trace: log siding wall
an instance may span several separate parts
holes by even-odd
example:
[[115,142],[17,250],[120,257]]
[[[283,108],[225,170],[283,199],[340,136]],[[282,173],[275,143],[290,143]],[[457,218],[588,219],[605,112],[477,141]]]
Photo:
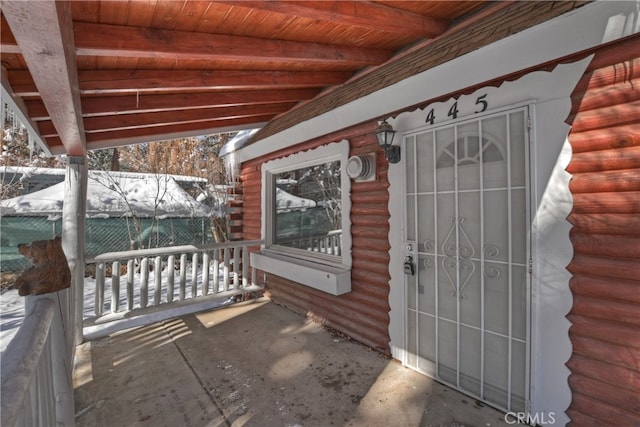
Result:
[[350,156],[375,152],[377,161],[376,168],[376,180],[368,182],[352,182],[351,191],[352,274],[351,281],[352,291],[344,295],[334,296],[282,278],[275,275],[258,272],[258,280],[265,282],[265,294],[276,302],[359,341],[386,354],[390,354],[388,329],[389,319],[389,240],[388,183],[387,176],[388,164],[377,144],[374,133],[377,123],[371,122],[283,150],[268,156],[246,162],[242,165],[241,174],[243,201],[242,219],[244,239],[260,238],[261,228],[261,167],[264,162],[344,139],[350,140]]
[[567,269],[573,274],[570,284],[574,299],[573,306],[568,318],[573,323],[569,331],[574,353],[567,364],[571,372],[569,382],[572,392],[572,402],[567,412],[573,426],[640,425],[640,79],[639,36],[634,37],[596,51],[594,58],[572,95],[573,109],[569,122],[573,125],[569,138],[573,151],[572,159],[566,170],[574,176],[569,185],[573,198],[573,209],[568,219],[573,226],[570,237],[574,248],[574,257]]

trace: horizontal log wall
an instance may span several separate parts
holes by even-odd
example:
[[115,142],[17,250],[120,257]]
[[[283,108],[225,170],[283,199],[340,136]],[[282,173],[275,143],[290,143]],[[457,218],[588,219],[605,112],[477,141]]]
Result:
[[283,150],[269,156],[246,162],[242,165],[241,174],[243,201],[243,239],[261,238],[261,167],[263,162],[345,139],[350,140],[350,156],[376,152],[376,180],[368,182],[352,182],[351,189],[352,273],[351,282],[352,292],[339,296],[334,296],[282,278],[275,275],[258,272],[258,281],[265,281],[265,293],[274,301],[361,342],[386,354],[390,354],[388,329],[389,319],[388,293],[389,289],[389,230],[387,162],[377,144],[374,133],[377,123],[371,122]]
[[573,157],[567,169],[573,176],[570,186],[574,201],[573,210],[568,219],[573,226],[571,234],[575,257],[567,268],[573,275],[570,284],[574,299],[573,307],[568,317],[572,324],[570,331],[573,353],[567,365],[572,372],[569,379],[573,399],[568,412],[572,426],[640,425],[640,57],[640,37],[636,36],[599,50],[572,95],[573,109],[570,119],[572,130],[569,138],[573,151]]

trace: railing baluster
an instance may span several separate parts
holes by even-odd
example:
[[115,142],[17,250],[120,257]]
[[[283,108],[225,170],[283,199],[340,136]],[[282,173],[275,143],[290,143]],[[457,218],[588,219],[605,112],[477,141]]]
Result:
[[187,258],[187,254],[182,254],[180,258],[180,282],[179,299],[184,300],[186,296],[186,278]]
[[162,289],[162,256],[156,256],[154,262],[154,306],[160,305]]
[[104,298],[105,278],[105,262],[97,262],[96,265],[96,278],[95,301],[95,314],[100,317],[103,313]]
[[233,289],[239,289],[240,287],[240,247],[237,246],[233,248],[234,263],[233,268]]
[[120,307],[120,262],[115,260],[112,264],[112,271],[111,284],[112,288],[111,293],[111,312],[114,313],[118,312]]
[[140,295],[140,308],[146,308],[148,304],[148,288],[149,268],[149,264],[148,266],[149,261],[147,257],[144,257],[141,262],[140,267],[141,265],[141,272]]
[[198,254],[199,253],[195,252],[192,255],[192,276],[191,297],[193,298],[197,296],[197,288],[198,280],[197,282],[198,272]]
[[249,264],[249,252],[247,247],[246,246],[244,247],[239,247],[235,250],[241,250],[242,252],[242,287],[246,288],[248,286]]
[[209,291],[209,287],[210,265],[210,256],[208,251],[204,251],[202,259],[202,289],[203,295],[207,295]]
[[216,248],[213,253],[213,293],[215,294],[219,292],[219,280],[220,276],[219,267],[219,261],[220,251]]
[[127,308],[129,311],[133,310],[134,292],[134,283],[135,263],[134,259],[129,259],[127,263]]
[[224,291],[228,291],[229,289],[229,282],[230,274],[229,270],[230,262],[230,248],[224,248],[223,274],[223,287]]
[[173,301],[174,288],[175,276],[175,255],[171,255],[168,257],[167,274],[167,302],[170,303]]

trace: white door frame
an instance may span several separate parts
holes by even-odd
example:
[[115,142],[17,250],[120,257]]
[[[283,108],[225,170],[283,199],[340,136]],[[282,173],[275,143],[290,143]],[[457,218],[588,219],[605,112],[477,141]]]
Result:
[[[569,234],[571,226],[566,219],[572,208],[572,200],[568,186],[570,176],[565,170],[571,154],[567,138],[569,127],[565,122],[571,107],[570,95],[590,61],[592,57],[570,64],[559,65],[551,72],[532,72],[515,81],[505,82],[499,87],[486,87],[467,95],[429,105],[423,109],[401,114],[388,122],[401,134],[411,133],[425,126],[426,115],[433,109],[436,119],[443,118],[438,124],[445,124],[453,102],[457,102],[460,113],[459,119],[472,116],[483,105],[477,100],[486,94],[487,112],[530,103],[531,120],[530,143],[531,242],[532,259],[531,292],[531,352],[530,413],[545,413],[556,420],[557,425],[564,425],[569,421],[564,412],[571,402],[571,392],[568,383],[569,370],[565,365],[571,355],[571,343],[568,336],[569,322],[565,317],[573,305],[569,285],[570,273],[565,269],[573,255]],[[405,161],[389,165],[390,257],[390,345],[393,358],[403,361],[407,355],[404,347],[406,303],[405,299],[403,263],[405,252],[403,245],[404,227],[404,202],[403,198]]]

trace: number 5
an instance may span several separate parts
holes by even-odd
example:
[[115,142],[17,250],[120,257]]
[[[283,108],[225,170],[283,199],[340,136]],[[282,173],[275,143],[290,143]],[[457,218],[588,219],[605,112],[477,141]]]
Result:
[[480,113],[485,111],[488,107],[488,103],[485,99],[487,96],[487,94],[485,94],[478,97],[475,103],[476,105],[481,104],[482,104],[482,106],[481,110],[477,111],[474,112],[476,113]]

